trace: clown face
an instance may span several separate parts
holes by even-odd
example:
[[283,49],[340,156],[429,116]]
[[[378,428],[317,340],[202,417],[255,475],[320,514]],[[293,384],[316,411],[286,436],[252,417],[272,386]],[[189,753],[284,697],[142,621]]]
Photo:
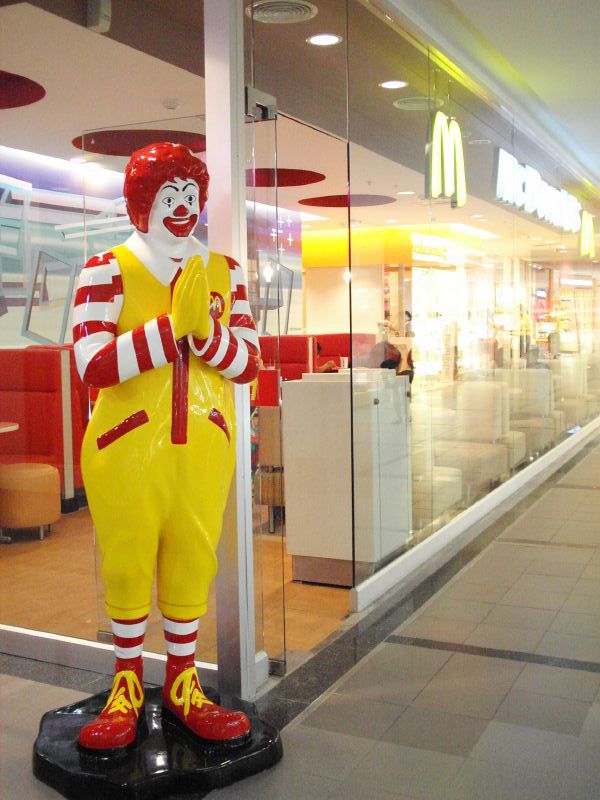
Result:
[[152,206],[149,219],[148,234],[152,237],[166,244],[176,244],[189,236],[197,224],[199,213],[199,190],[198,185],[194,180],[176,178],[164,183],[159,190]]

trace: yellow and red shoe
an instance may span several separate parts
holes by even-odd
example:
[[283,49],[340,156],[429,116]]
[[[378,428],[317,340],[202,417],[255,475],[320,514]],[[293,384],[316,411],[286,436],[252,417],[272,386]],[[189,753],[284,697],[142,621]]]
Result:
[[231,747],[241,746],[250,738],[251,728],[249,719],[243,712],[228,710],[210,701],[203,693],[195,667],[188,667],[176,676],[170,686],[166,685],[163,690],[163,720],[174,722],[205,742]]
[[111,693],[104,708],[97,718],[83,727],[79,734],[79,745],[89,750],[98,751],[114,750],[124,748],[133,743],[136,739],[138,722],[144,702],[144,692],[139,678],[134,670],[124,670],[116,673]]

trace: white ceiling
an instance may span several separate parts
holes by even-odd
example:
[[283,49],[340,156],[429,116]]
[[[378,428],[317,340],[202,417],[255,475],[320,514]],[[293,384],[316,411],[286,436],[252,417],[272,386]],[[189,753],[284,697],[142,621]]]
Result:
[[[0,8],[0,49],[4,69],[31,77],[44,85],[48,93],[42,101],[26,107],[2,111],[2,144],[65,159],[77,154],[70,141],[83,131],[134,124],[168,118],[167,128],[202,130],[204,83],[200,77],[34,7],[25,3]],[[461,223],[491,231],[500,237],[481,244],[483,249],[502,255],[548,260],[562,259],[556,247],[564,244],[574,255],[577,237],[560,235],[545,226],[471,195],[465,209],[450,209],[448,202],[432,206],[430,217],[428,205],[423,199],[423,175],[355,143],[350,152],[352,192],[381,194],[396,197],[392,205],[351,209],[354,225],[381,226],[399,224],[404,225]],[[278,124],[278,165],[284,167],[310,169],[327,175],[325,182],[279,190],[279,206],[292,210],[313,212],[327,219],[313,224],[312,228],[347,226],[347,210],[311,208],[297,204],[299,199],[317,195],[345,193],[347,185],[346,145],[340,140],[300,123],[281,117]],[[256,166],[274,166],[273,140],[266,127],[256,126],[258,132],[256,144]],[[182,103],[176,112],[167,112],[162,102],[175,94]],[[122,170],[126,159],[98,158],[105,166]],[[273,191],[258,190],[255,199],[273,205],[275,200]],[[414,196],[398,197],[397,191],[414,190]],[[473,220],[474,213],[486,218]],[[471,0],[456,0],[465,5]]]
[[589,168],[590,174],[600,175],[600,48],[598,43],[600,32],[600,0],[451,0],[452,3],[479,32],[521,75],[528,85],[580,144],[579,160]]
[[[172,124],[171,119],[204,114],[204,82],[202,78],[135,49],[92,32],[80,26],[25,3],[0,8],[0,52],[2,56],[2,69],[29,77],[44,86],[47,95],[40,101],[25,107],[3,110],[1,120],[1,142],[7,146],[62,158],[71,158],[79,153],[70,142],[85,131],[143,123],[169,118],[169,128],[201,130],[201,118]],[[169,112],[162,103],[175,95],[181,103],[176,112]]]

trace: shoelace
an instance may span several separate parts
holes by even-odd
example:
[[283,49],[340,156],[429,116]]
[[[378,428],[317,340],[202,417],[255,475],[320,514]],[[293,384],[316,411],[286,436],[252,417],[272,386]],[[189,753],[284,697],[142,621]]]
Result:
[[[135,672],[131,670],[125,670],[117,673],[113,683],[113,688],[105,707],[106,712],[110,714],[117,713],[127,713],[132,710],[139,716],[139,710],[142,706],[144,701],[144,692],[139,680]],[[121,685],[124,680],[125,685]]]
[[170,701],[177,707],[183,707],[184,716],[187,717],[192,705],[200,709],[205,705],[214,705],[202,692],[198,679],[195,667],[191,667],[182,671],[177,677],[173,683],[170,690]]

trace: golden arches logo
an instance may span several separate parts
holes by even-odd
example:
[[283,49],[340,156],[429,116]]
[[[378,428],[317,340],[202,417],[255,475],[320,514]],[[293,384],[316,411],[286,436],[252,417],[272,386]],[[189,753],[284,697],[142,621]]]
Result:
[[595,241],[594,218],[592,214],[584,210],[581,214],[580,247],[580,256],[588,256],[593,259],[596,255]]
[[462,136],[459,124],[456,119],[447,117],[443,112],[439,111],[431,117],[427,148],[427,175],[426,196],[433,198],[443,196],[449,198],[453,207],[463,207],[467,200],[465,169]]

